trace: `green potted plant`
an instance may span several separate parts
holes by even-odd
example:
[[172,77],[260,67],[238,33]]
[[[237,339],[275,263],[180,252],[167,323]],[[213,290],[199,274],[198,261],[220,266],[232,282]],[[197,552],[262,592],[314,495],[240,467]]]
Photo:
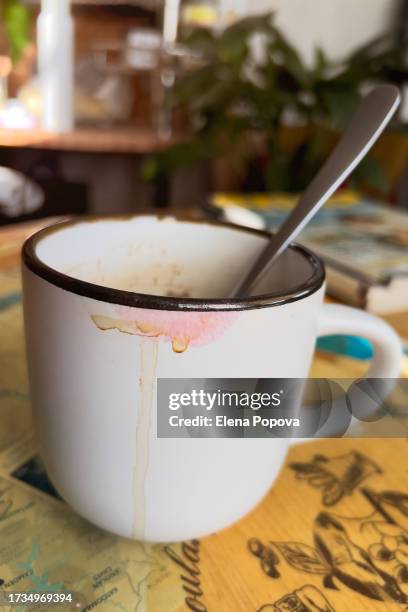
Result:
[[11,72],[8,79],[8,93],[11,97],[15,97],[19,89],[30,77],[34,69],[36,57],[36,53],[35,46],[32,40],[32,10],[24,4],[23,0],[0,0],[0,13],[7,45],[7,53],[12,63]]
[[29,9],[25,6],[21,0],[3,0],[0,4],[1,15],[3,22],[11,59],[14,63],[20,60],[30,40],[31,20],[31,15]]
[[[245,191],[262,191],[296,193],[304,189],[320,165],[359,102],[362,89],[376,81],[404,83],[408,76],[404,49],[396,45],[392,34],[370,41],[339,63],[330,62],[322,50],[317,47],[312,65],[307,65],[294,47],[276,26],[271,13],[245,18],[219,33],[204,29],[193,29],[183,42],[195,54],[201,57],[201,66],[179,80],[166,100],[170,107],[188,107],[188,136],[149,159],[143,170],[146,180],[165,175],[211,160],[214,176],[232,176],[234,188]],[[367,158],[355,172],[352,179],[357,185],[363,182],[378,189],[385,189],[384,176],[373,158]],[[213,189],[224,188],[220,181],[213,181]],[[254,45],[257,41],[261,52],[254,54]]]

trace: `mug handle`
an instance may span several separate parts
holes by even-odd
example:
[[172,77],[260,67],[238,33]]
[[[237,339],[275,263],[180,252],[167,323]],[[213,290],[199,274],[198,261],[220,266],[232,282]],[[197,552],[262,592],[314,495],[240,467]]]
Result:
[[335,335],[351,335],[364,337],[372,343],[374,351],[374,356],[366,377],[369,378],[396,379],[400,377],[402,359],[403,355],[401,342],[397,334],[391,326],[381,319],[364,311],[343,305],[331,304],[324,304],[318,325],[318,336]]
[[[317,437],[337,437],[346,433],[358,436],[358,432],[355,428],[358,422],[371,420],[384,400],[393,389],[401,373],[402,353],[401,341],[393,328],[381,319],[366,312],[348,306],[332,304],[323,304],[318,325],[318,336],[331,335],[353,335],[363,337],[372,343],[374,350],[374,356],[365,378],[355,381],[344,396],[335,399],[329,417],[319,429]],[[296,443],[298,439],[292,439],[290,443]]]

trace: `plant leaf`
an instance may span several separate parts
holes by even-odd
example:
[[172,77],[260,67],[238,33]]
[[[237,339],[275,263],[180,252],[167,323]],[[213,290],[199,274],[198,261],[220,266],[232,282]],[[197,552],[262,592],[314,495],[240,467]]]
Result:
[[7,37],[10,48],[10,54],[14,63],[19,60],[30,39],[30,22],[31,22],[29,9],[19,0],[4,0],[2,13]]
[[274,544],[285,559],[291,566],[299,570],[314,574],[326,574],[330,572],[330,569],[317,550],[311,546],[302,543],[290,542],[274,542]]
[[313,76],[315,79],[319,79],[323,78],[325,72],[329,64],[328,60],[324,52],[320,47],[316,47],[314,51],[314,61]]
[[382,194],[385,194],[389,188],[389,185],[385,175],[381,167],[378,163],[372,156],[365,157],[356,168],[351,176],[351,183],[356,186],[363,185],[376,190]]
[[361,97],[359,93],[353,86],[347,85],[343,85],[333,82],[326,82],[319,87],[319,95],[326,109],[327,117],[330,117],[330,127],[338,129],[343,129],[347,124],[361,101]]

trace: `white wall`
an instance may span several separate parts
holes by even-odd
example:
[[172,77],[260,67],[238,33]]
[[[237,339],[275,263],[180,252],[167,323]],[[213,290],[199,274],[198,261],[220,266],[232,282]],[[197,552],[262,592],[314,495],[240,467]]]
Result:
[[290,40],[297,45],[309,61],[313,56],[315,46],[321,46],[331,58],[336,59],[344,56],[355,47],[388,29],[395,20],[398,13],[399,0],[221,0],[221,4],[228,8],[233,7],[238,14],[274,11],[276,15],[276,23],[283,28]]

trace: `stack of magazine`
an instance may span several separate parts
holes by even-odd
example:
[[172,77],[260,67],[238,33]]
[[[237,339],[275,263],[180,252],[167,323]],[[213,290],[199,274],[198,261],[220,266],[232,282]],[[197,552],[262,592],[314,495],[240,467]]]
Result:
[[[319,255],[326,263],[328,293],[341,300],[380,314],[408,310],[408,214],[360,197],[354,192],[343,190],[333,197],[314,218],[300,236],[299,241]],[[285,195],[215,193],[211,196],[206,211],[214,216],[236,224],[276,231],[296,203],[296,198]]]

